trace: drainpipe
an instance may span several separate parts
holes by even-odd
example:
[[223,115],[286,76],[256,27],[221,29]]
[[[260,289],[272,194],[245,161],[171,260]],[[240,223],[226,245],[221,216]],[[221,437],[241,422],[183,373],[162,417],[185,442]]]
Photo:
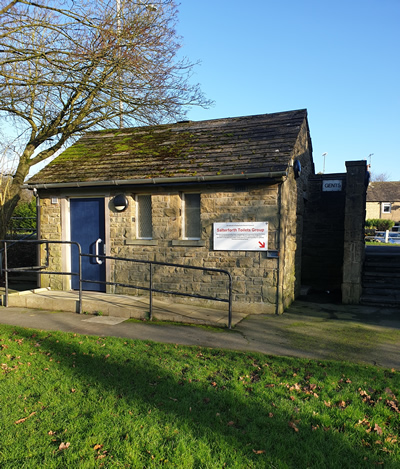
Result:
[[278,231],[277,248],[278,253],[277,262],[277,273],[276,296],[276,314],[278,315],[280,314],[279,309],[279,302],[280,298],[283,298],[283,284],[282,287],[282,293],[280,293],[280,281],[281,259],[281,228],[282,220],[281,222],[282,216],[282,187],[283,183],[280,183],[278,190],[278,205],[279,209],[278,216],[278,228],[277,233]]

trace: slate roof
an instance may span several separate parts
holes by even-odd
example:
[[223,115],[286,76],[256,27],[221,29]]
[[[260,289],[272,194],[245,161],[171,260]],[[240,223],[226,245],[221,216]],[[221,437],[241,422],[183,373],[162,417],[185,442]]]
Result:
[[371,182],[368,187],[367,192],[367,202],[400,202],[400,181],[393,181],[391,182]]
[[193,122],[189,121],[174,124],[88,132],[28,181],[28,185],[52,183],[68,183],[90,181],[142,180],[152,178],[195,176],[210,176],[249,175],[262,172],[278,172],[287,170],[300,129],[307,117],[307,110],[292,111],[251,116]]

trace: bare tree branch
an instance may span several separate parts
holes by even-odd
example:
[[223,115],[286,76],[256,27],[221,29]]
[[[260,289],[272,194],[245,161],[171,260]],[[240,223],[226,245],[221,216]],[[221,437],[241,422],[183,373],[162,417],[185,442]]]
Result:
[[14,202],[18,200],[20,187],[32,166],[52,156],[78,134],[92,128],[118,126],[121,119],[126,126],[141,124],[165,122],[182,118],[185,113],[184,107],[192,105],[207,106],[211,103],[204,98],[198,85],[190,83],[194,64],[186,59],[176,59],[181,42],[175,31],[177,9],[174,0],[120,0],[118,12],[115,0],[42,0],[35,2],[23,0],[0,0],[0,119],[22,128],[24,140],[10,190],[10,196]]

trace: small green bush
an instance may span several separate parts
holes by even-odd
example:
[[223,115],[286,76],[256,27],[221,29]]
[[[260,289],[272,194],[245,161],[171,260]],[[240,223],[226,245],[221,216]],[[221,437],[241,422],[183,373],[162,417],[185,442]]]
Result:
[[36,229],[36,201],[37,200],[33,199],[29,202],[20,202],[15,209],[13,213],[13,217],[9,224],[9,231],[13,232],[17,232],[32,231]]
[[365,222],[365,228],[368,229],[374,229],[378,231],[382,231],[391,230],[395,223],[393,220],[381,219],[367,219]]

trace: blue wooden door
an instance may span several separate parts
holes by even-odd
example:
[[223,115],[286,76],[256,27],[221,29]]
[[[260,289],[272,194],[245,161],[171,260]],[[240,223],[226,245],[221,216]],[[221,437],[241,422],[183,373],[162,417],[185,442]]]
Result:
[[[82,253],[93,254],[104,254],[105,224],[105,211],[103,198],[72,198],[70,201],[70,218],[71,240],[80,244]],[[105,281],[105,261],[95,257],[86,257],[82,256],[82,279],[96,281]],[[71,258],[72,272],[78,272],[79,264],[79,257],[77,247],[72,244],[71,251],[72,260]],[[81,285],[83,290],[96,291],[105,291],[105,285],[92,282],[85,282]],[[79,280],[77,276],[72,276],[72,289],[79,290]]]

